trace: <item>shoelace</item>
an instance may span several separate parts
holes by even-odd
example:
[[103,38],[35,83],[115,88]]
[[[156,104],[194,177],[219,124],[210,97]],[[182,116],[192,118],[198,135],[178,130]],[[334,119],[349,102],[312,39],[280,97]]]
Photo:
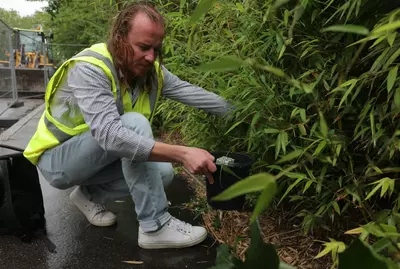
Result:
[[185,233],[190,233],[192,230],[192,225],[189,224],[173,217],[172,217],[169,223],[170,226],[177,229],[179,231],[181,231]]
[[107,210],[105,206],[101,204],[96,204],[95,207],[96,211],[97,211],[95,215],[106,212]]

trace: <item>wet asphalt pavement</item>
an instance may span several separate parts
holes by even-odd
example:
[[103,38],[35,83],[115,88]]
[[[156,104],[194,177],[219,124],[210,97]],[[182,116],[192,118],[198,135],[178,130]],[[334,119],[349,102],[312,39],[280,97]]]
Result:
[[[129,197],[122,202],[114,202],[106,206],[117,215],[117,224],[110,227],[97,227],[90,225],[83,214],[73,205],[68,196],[73,189],[62,191],[52,187],[41,177],[41,185],[45,204],[48,237],[56,246],[56,253],[50,253],[43,239],[37,240],[30,244],[24,243],[12,236],[0,236],[0,269],[89,269],[100,268],[109,269],[113,268],[164,269],[203,269],[213,267],[215,259],[215,247],[213,238],[208,238],[201,244],[190,248],[161,250],[145,250],[140,248],[137,243],[138,225],[133,203]],[[25,148],[34,131],[45,106],[42,104],[0,135],[0,143]],[[181,178],[177,177],[166,191],[171,204],[170,213],[176,217],[193,224],[197,221],[189,211],[181,209],[182,203],[189,201],[194,195],[186,185],[186,181]],[[16,109],[10,109],[8,116],[18,118],[31,108],[32,104]],[[122,261],[132,261],[143,262],[143,264],[127,264]]]
[[[198,269],[209,268],[214,265],[215,257],[215,247],[213,238],[208,238],[202,244],[190,248],[161,250],[145,250],[140,248],[137,243],[137,233],[138,225],[133,203],[129,197],[125,200],[108,204],[108,209],[114,212],[117,216],[117,224],[111,227],[97,227],[90,225],[84,216],[71,202],[68,196],[72,189],[61,191],[50,186],[45,180],[41,179],[45,205],[48,237],[56,246],[56,253],[50,253],[42,238],[29,244],[20,242],[20,240],[11,236],[0,236],[0,268],[9,269],[56,269],[77,268],[81,269],[104,268],[126,268],[167,269],[171,268],[182,269],[188,268]],[[192,224],[197,222],[191,212],[181,209],[182,202],[188,202],[193,195],[188,188],[184,179],[177,177],[167,191],[167,196],[171,203],[170,213],[179,218]],[[127,264],[122,261],[129,261],[144,262],[141,264]]]

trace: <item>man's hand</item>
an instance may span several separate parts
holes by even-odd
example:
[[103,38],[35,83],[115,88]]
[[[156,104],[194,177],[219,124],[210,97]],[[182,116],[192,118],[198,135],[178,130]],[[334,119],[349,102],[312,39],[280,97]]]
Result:
[[197,148],[193,148],[187,147],[184,154],[183,159],[183,164],[186,169],[191,173],[196,174],[202,174],[206,176],[210,184],[214,184],[214,180],[212,175],[217,169],[214,161],[215,157],[205,150]]
[[149,157],[149,161],[174,162],[182,164],[190,173],[197,174],[202,174],[207,177],[210,184],[214,184],[214,180],[212,175],[217,169],[214,161],[215,157],[205,150],[197,148],[175,145],[171,145],[159,142],[156,142],[151,152]]

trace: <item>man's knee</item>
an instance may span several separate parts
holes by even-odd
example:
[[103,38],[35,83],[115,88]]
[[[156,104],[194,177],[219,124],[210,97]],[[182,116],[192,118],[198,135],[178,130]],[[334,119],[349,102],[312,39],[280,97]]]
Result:
[[168,163],[160,163],[160,171],[163,182],[164,188],[166,188],[171,184],[175,174],[172,164]]
[[128,128],[132,130],[141,135],[146,135],[144,136],[153,137],[152,132],[151,125],[149,121],[146,117],[139,113],[133,112],[129,112],[124,114],[121,116],[121,119],[123,126]]
[[57,189],[64,190],[74,186],[74,185],[67,181],[66,177],[64,173],[65,172],[50,172],[40,168],[39,166],[38,168],[38,172],[40,172],[45,179],[50,185],[51,186]]

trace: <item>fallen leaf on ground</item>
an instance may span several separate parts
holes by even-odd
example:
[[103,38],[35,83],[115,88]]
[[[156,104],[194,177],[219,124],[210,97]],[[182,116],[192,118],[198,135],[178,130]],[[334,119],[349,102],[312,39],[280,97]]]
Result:
[[142,261],[136,261],[132,260],[134,261],[121,261],[128,264],[136,264],[137,265],[145,263]]

